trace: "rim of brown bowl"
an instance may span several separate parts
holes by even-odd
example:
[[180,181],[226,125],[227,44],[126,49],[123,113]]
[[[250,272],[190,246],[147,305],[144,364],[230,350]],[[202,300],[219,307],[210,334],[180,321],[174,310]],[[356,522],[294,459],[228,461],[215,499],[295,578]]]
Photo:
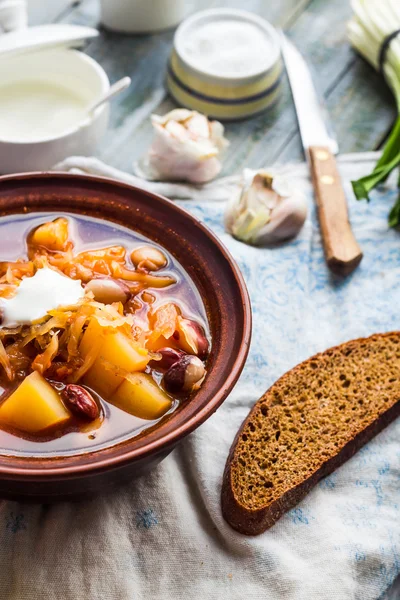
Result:
[[[220,314],[222,326],[216,339],[214,331],[213,347],[209,361],[209,376],[194,397],[164,421],[144,434],[91,452],[57,457],[22,457],[14,455],[0,455],[0,479],[36,481],[77,478],[120,467],[169,450],[181,439],[193,431],[215,412],[226,398],[236,383],[246,362],[251,338],[251,305],[245,282],[238,266],[228,250],[212,231],[189,212],[162,196],[111,178],[55,172],[34,172],[0,176],[0,216],[33,212],[66,212],[86,215],[117,223],[145,235],[164,246],[178,260],[193,279],[199,292],[199,281],[184,261],[175,255],[173,250],[157,236],[146,234],[146,223],[140,228],[124,221],[129,211],[139,216],[139,211],[133,198],[141,197],[147,201],[146,212],[142,216],[149,226],[154,222],[153,214],[155,209],[172,214],[175,223],[187,225],[186,236],[182,237],[189,255],[193,249],[186,237],[192,230],[203,236],[203,250],[208,248],[230,270],[225,272],[225,278],[230,277],[239,303],[235,308],[242,316],[238,320],[241,324],[241,331],[233,349],[237,353],[222,385],[204,402],[211,384],[209,379],[214,373],[213,360],[220,361],[230,352],[227,346],[229,336],[221,342],[221,329],[224,335],[237,335],[232,329],[229,311]],[[206,297],[202,296],[209,320],[215,320]],[[97,194],[110,196],[107,205],[101,205]],[[172,238],[180,235],[169,226],[168,235]],[[78,192],[89,196],[79,197],[79,207],[74,206]],[[219,282],[214,283],[222,300]],[[227,310],[232,299],[225,297]],[[202,405],[199,411],[193,412],[196,404]],[[198,278],[205,277],[198,270]],[[190,414],[187,419],[181,416],[186,413]],[[217,351],[222,355],[216,357]]]

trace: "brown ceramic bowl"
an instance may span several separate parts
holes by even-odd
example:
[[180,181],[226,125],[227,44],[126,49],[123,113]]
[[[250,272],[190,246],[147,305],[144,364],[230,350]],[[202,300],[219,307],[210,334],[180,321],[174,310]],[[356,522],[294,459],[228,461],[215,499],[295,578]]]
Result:
[[199,426],[218,408],[232,389],[244,365],[247,356],[251,334],[251,310],[247,290],[237,265],[219,240],[199,221],[167,199],[122,183],[105,178],[60,174],[37,173],[0,177],[0,216],[17,213],[44,211],[66,211],[89,215],[128,226],[161,244],[180,262],[192,278],[200,293],[207,311],[213,343],[207,367],[208,375],[203,385],[193,398],[155,428],[136,438],[91,453],[55,458],[24,458],[12,456],[0,456],[0,496],[32,500],[50,500],[83,497],[145,472],[162,460],[180,440]]

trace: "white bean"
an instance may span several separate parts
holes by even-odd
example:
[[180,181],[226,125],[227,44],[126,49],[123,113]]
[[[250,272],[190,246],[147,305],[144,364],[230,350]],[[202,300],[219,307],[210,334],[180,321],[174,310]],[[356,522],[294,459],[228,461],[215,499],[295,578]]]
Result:
[[132,251],[131,256],[132,263],[137,267],[141,267],[145,268],[150,271],[155,271],[160,269],[167,265],[167,259],[165,255],[158,249],[154,247],[148,246],[142,246]]
[[116,280],[109,278],[102,278],[100,279],[93,279],[86,284],[85,291],[91,291],[93,294],[96,301],[106,304],[110,304],[114,302],[119,302],[126,303],[130,296],[129,289],[122,283]]

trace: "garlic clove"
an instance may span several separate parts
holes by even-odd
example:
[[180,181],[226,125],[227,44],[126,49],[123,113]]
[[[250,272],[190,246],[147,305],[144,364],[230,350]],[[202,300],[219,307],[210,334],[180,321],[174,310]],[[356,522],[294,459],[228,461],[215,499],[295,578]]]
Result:
[[157,123],[164,126],[169,121],[174,120],[172,121],[183,122],[187,120],[192,116],[193,112],[187,109],[175,109],[162,116],[153,114],[151,117],[152,123]]
[[295,196],[286,199],[279,204],[272,212],[270,220],[259,231],[257,237],[257,245],[263,245],[277,243],[291,238],[297,235],[297,234],[303,226],[307,215],[307,205],[304,198],[299,196]]
[[258,231],[269,223],[271,219],[271,211],[260,209],[258,212],[247,210],[242,213],[233,224],[232,229],[232,234],[236,237],[251,244],[257,244]]
[[165,125],[165,129],[170,135],[178,140],[184,141],[185,140],[189,140],[190,136],[188,130],[180,123],[176,121],[168,121]]
[[188,132],[192,135],[195,140],[198,136],[206,139],[210,139],[210,133],[209,122],[207,118],[203,115],[199,113],[195,113],[186,123],[186,127]]
[[187,181],[198,184],[210,181],[218,175],[222,167],[220,156],[221,151],[228,143],[224,136],[224,128],[219,122],[210,122],[206,116],[194,111],[183,109],[176,109],[163,116],[152,115],[152,122],[155,132],[155,137],[147,155],[147,163],[153,179],[177,181]]
[[209,123],[210,135],[211,139],[221,153],[225,149],[229,146],[229,142],[224,136],[225,130],[223,125],[218,121],[210,121]]
[[294,236],[299,232],[304,223],[307,213],[307,204],[304,197],[288,178],[273,172],[263,170],[253,171],[246,168],[243,173],[242,183],[238,193],[228,205],[225,214],[225,229],[236,238],[253,245],[265,245],[279,242]]

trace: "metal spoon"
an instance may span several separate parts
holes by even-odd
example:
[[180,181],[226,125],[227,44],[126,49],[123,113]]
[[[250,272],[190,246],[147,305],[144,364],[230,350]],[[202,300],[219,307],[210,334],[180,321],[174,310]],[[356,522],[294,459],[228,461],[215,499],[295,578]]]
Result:
[[102,96],[91,105],[88,110],[88,113],[92,113],[99,107],[103,104],[123,91],[131,84],[131,79],[127,76],[114,83],[104,95]]

